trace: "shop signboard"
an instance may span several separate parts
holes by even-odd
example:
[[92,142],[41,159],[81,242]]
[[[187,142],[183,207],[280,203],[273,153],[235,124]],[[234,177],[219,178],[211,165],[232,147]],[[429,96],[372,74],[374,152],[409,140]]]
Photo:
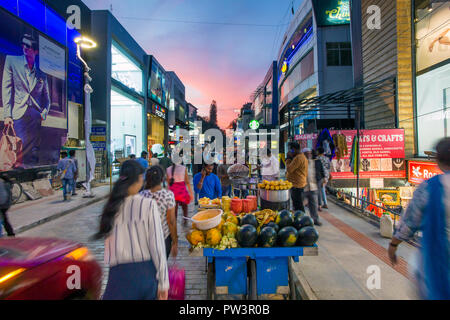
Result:
[[[377,178],[406,178],[406,172],[404,138],[404,129],[378,129],[374,130],[360,130],[360,156],[361,160],[360,167],[360,178],[364,179]],[[341,134],[345,135],[346,139],[348,153],[339,159],[333,158],[331,164],[331,175],[333,179],[354,179],[355,175],[351,172],[350,163],[350,156],[353,140],[357,133],[357,130],[330,130],[330,135]],[[315,148],[317,140],[318,134],[305,134],[303,135],[296,135],[295,138],[300,144],[302,148],[310,145]]]
[[443,173],[439,168],[437,164],[432,162],[418,161],[408,161],[408,182],[415,184],[419,184],[426,180],[430,179],[436,175],[443,174]]
[[157,116],[165,120],[166,118],[166,113],[167,115],[166,109],[158,105],[153,103],[152,108],[152,112]]
[[17,168],[22,168],[26,169],[49,165],[54,165],[58,162],[60,150],[67,137],[67,133],[66,62],[66,48],[60,45],[55,41],[4,10],[0,9],[0,129],[0,171],[7,171]]
[[318,26],[325,26],[345,24],[350,24],[350,7],[349,0],[313,0],[313,4],[316,21]]
[[90,140],[94,150],[99,151],[107,150],[106,149],[106,127],[92,127],[91,130]]

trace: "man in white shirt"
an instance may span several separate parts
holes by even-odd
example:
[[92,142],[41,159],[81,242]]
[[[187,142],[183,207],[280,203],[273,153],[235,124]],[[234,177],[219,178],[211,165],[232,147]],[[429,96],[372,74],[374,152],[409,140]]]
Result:
[[275,181],[279,179],[279,176],[280,168],[278,159],[273,155],[270,149],[267,150],[267,155],[262,157],[261,163],[262,164],[257,167],[261,170],[261,175],[263,180],[271,181]]
[[41,141],[40,137],[42,122],[46,120],[50,107],[50,96],[47,75],[40,69],[38,64],[39,46],[38,42],[32,34],[25,34],[22,39],[22,47],[23,55],[17,56],[7,55],[5,60],[1,85],[4,120],[4,125],[13,127],[18,137],[22,140],[23,148],[22,163],[17,163],[18,166],[30,167],[39,164],[39,154]]

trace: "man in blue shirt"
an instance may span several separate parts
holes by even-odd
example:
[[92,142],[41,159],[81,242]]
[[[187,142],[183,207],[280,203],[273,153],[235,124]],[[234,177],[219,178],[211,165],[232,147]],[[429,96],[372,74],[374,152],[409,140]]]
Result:
[[67,157],[67,151],[62,151],[61,154],[61,158],[58,163],[57,169],[61,174],[61,179],[63,186],[63,191],[64,201],[69,200],[72,193],[73,192],[72,187],[72,181],[74,178],[76,170],[74,161]]
[[193,179],[194,189],[196,193],[198,193],[200,198],[206,197],[210,199],[214,199],[222,197],[222,189],[221,185],[220,180],[216,174],[212,173],[214,166],[211,164],[205,164],[202,169],[202,171],[196,174]]
[[142,151],[141,153],[141,157],[135,160],[137,161],[137,162],[143,166],[145,170],[148,169],[149,165],[147,158],[148,154],[146,151]]

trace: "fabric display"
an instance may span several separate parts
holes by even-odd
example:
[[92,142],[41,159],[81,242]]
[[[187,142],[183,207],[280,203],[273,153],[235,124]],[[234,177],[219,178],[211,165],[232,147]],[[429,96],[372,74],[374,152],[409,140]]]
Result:
[[332,137],[333,142],[336,147],[336,156],[338,160],[339,160],[345,156],[348,155],[348,149],[346,140],[346,136],[342,134],[334,134]]
[[335,155],[335,152],[336,146],[330,133],[328,129],[323,129],[321,133],[319,135],[317,139],[316,148],[322,147],[324,150],[325,155],[331,160]]
[[355,136],[353,140],[351,153],[350,158],[350,164],[351,172],[355,175],[357,175],[358,171],[358,166],[357,166],[359,151],[359,140],[358,136]]

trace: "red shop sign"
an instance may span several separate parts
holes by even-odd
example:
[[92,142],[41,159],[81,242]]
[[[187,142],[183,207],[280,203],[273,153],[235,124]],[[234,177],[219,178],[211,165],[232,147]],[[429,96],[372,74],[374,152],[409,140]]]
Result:
[[415,184],[419,184],[426,180],[431,178],[436,175],[443,174],[436,163],[428,162],[412,161],[408,161],[408,181]]

